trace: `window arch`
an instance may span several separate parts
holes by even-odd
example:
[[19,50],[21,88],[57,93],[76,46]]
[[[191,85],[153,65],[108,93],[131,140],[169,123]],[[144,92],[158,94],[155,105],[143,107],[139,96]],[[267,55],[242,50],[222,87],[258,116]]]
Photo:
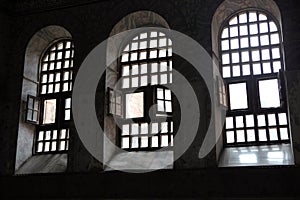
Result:
[[35,153],[62,152],[68,150],[69,130],[69,125],[71,117],[71,102],[72,80],[73,57],[74,53],[74,46],[72,40],[66,39],[57,41],[48,48],[41,59],[40,70],[39,89],[38,96],[40,103],[40,112],[37,129],[36,128],[35,145]]
[[[55,131],[61,130],[58,127],[67,129],[69,122],[68,120],[62,121],[57,118],[59,116],[69,115],[70,109],[65,109],[66,113],[64,113],[64,105],[63,98],[71,97],[71,91],[63,91],[64,83],[67,82],[71,84],[71,80],[65,81],[62,73],[59,82],[57,73],[70,72],[72,68],[66,68],[64,61],[69,60],[70,65],[73,58],[73,45],[67,46],[73,42],[71,33],[62,27],[54,25],[50,25],[43,28],[36,32],[29,41],[26,50],[24,58],[24,68],[20,112],[15,169],[17,174],[37,173],[58,172],[64,172],[67,167],[67,163],[68,155],[66,150],[68,138],[63,135],[59,136],[60,132],[57,132],[56,151],[54,147],[56,135]],[[45,100],[52,100],[57,102],[57,107],[53,113],[53,119],[48,114],[46,122],[51,122],[54,118],[56,123],[47,123],[43,124],[44,119],[43,112]],[[59,144],[65,139],[65,150],[62,145]],[[59,89],[57,85],[55,89],[55,84],[60,84]],[[39,131],[45,131],[44,133],[39,134]],[[61,61],[61,69],[58,69]],[[37,148],[40,142],[40,150]],[[47,101],[50,103],[46,107],[50,106],[51,101]],[[70,54],[66,53],[70,50]],[[62,49],[60,44],[63,44]],[[51,145],[53,142],[53,148]],[[40,164],[42,161],[43,165]]]
[[289,142],[289,136],[287,114],[285,100],[280,94],[279,87],[278,72],[284,69],[284,65],[281,32],[277,21],[271,15],[264,11],[256,9],[248,9],[236,13],[225,21],[221,29],[219,37],[220,48],[219,51],[222,73],[224,79],[227,85],[229,108],[226,119],[225,132],[225,145],[238,145],[255,144],[272,143]]
[[[119,134],[120,140],[119,144],[121,148],[129,150],[131,149],[138,150],[152,149],[169,146],[173,146],[173,132],[172,109],[172,96],[171,91],[163,86],[172,83],[172,42],[165,33],[154,31],[142,32],[135,36],[125,47],[122,51],[122,55],[120,61],[119,76],[122,80],[120,91],[124,94],[124,112],[122,124],[122,130],[119,130]],[[154,104],[158,104],[149,117],[147,113]],[[136,88],[135,92],[128,92],[131,88]],[[130,122],[133,118],[134,124]]]

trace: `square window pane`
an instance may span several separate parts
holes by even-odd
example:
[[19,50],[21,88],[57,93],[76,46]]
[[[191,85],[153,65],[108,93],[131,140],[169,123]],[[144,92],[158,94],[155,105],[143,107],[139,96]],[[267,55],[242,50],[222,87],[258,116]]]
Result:
[[171,101],[166,101],[165,104],[166,108],[166,112],[172,112],[172,106]]
[[248,29],[247,25],[243,25],[241,26],[240,27],[240,36],[243,36],[248,35]]
[[265,129],[261,129],[257,132],[259,132],[259,141],[267,141],[267,137],[266,130]]
[[141,41],[140,44],[140,48],[138,49],[147,49],[147,41]]
[[164,89],[160,88],[157,88],[157,98],[160,99],[164,99]]
[[162,47],[167,45],[167,39],[165,38],[161,38],[163,39],[159,39],[159,46]]
[[167,77],[168,79],[167,74],[161,74],[160,77],[160,84],[167,84]]
[[226,137],[227,143],[234,143],[235,142],[234,133],[233,131],[227,131],[226,133]]
[[249,127],[254,127],[254,116],[252,115],[247,115],[246,118],[246,126]]
[[122,87],[125,88],[129,88],[129,78],[123,78]]
[[243,75],[246,76],[251,74],[250,70],[250,66],[248,63],[247,65],[243,65],[242,67]]
[[232,55],[232,63],[239,63],[240,61],[239,53],[234,53],[230,54]]
[[260,61],[260,55],[259,50],[253,50],[252,53],[252,61]]
[[256,141],[255,136],[255,132],[252,128],[251,130],[247,130],[247,140],[248,142],[252,142]]
[[129,124],[125,124],[127,125],[123,125],[122,128],[122,135],[129,135],[130,131],[129,133]]
[[268,125],[271,126],[276,126],[277,122],[276,124],[276,118],[275,114],[269,114],[268,117]]
[[143,117],[144,115],[144,94],[145,93],[142,92],[138,93],[126,94],[126,118],[136,118]]
[[278,140],[277,129],[275,128],[271,128],[270,130],[269,128],[269,133],[270,141],[274,141]]
[[226,129],[233,129],[234,128],[233,123],[233,117],[226,117]]
[[158,84],[158,76],[156,75],[152,75],[151,78],[151,84],[154,85]]
[[261,74],[261,67],[260,63],[257,63],[253,64],[253,73],[254,75],[258,75]]
[[222,57],[222,64],[229,64],[230,62],[229,54],[223,54]]
[[138,77],[134,77],[130,80],[132,81],[132,85],[130,86],[134,87],[138,87],[138,83],[139,83]]
[[237,133],[237,142],[245,142],[245,137],[244,130],[238,130]]
[[131,61],[135,61],[139,58],[137,56],[139,55],[135,52],[133,53],[131,53],[130,59]]
[[249,46],[249,42],[248,37],[245,37],[240,39],[241,48],[248,48]]
[[287,128],[280,128],[280,134],[281,140],[288,140],[289,139],[288,130]]
[[273,72],[271,71],[271,67],[270,63],[263,63],[263,73],[266,74]]
[[158,133],[158,123],[152,123],[151,126],[151,133],[154,134]]
[[129,148],[129,138],[125,137],[127,138],[122,138],[122,143],[121,141],[122,145],[121,143],[122,148]]
[[141,126],[141,134],[148,134],[148,123],[142,123]]
[[122,55],[121,62],[128,62],[129,58],[129,54],[127,53]]
[[230,73],[230,67],[223,67],[223,78],[229,78],[231,76]]
[[158,72],[158,63],[152,63],[151,66],[151,73],[155,73]]
[[157,103],[157,107],[158,111],[163,112],[165,111],[164,105],[164,101],[162,100],[158,100]]
[[247,14],[245,13],[243,13],[239,15],[239,23],[246,23],[247,21]]
[[250,12],[249,15],[249,22],[253,22],[257,21],[257,13],[255,12]]
[[231,39],[231,49],[238,49],[239,47],[239,40],[237,39]]
[[148,147],[148,137],[141,137],[141,147],[143,148]]
[[279,72],[279,71],[281,68],[281,62],[280,61],[276,61],[274,62],[273,63],[273,72],[275,73]]
[[250,24],[249,31],[250,29],[250,33],[251,35],[259,33],[258,32],[258,28],[257,24]]
[[229,50],[229,40],[223,40],[221,44],[221,48],[224,52],[224,50]]
[[140,85],[142,86],[146,86],[148,83],[148,77],[146,76],[142,76],[141,79],[141,84]]
[[139,146],[138,137],[132,137],[131,144],[131,148],[138,148]]
[[262,46],[267,45],[269,45],[269,39],[268,35],[264,35],[260,36],[260,41]]
[[261,108],[276,108],[280,107],[280,99],[278,87],[278,83],[277,79],[273,79],[269,80],[265,80],[259,81],[259,94],[261,106]]
[[287,117],[286,113],[280,113],[279,115],[278,113],[279,123],[281,125],[287,125]]
[[161,138],[161,147],[167,147],[168,145],[168,135],[162,135]]
[[243,128],[244,127],[243,116],[238,116],[234,119],[236,120],[236,128]]
[[242,109],[247,109],[248,107],[247,94],[247,90],[246,83],[238,83],[236,84],[229,84],[229,88],[230,106],[231,110]]
[[138,65],[132,65],[131,73],[132,75],[136,75],[139,74],[139,69]]
[[157,50],[151,50],[150,52],[150,56],[148,57],[153,58],[157,58]]
[[238,36],[238,27],[236,26],[232,27],[230,27],[230,37],[234,37]]
[[244,51],[243,53],[242,51],[242,62],[249,62],[249,52],[248,51]]
[[265,115],[258,115],[257,117],[258,125],[259,127],[266,126],[266,124]]
[[43,150],[43,143],[41,142],[38,143],[37,152],[42,152]]
[[237,77],[241,75],[240,72],[240,66],[239,65],[235,65],[232,67],[233,73],[233,77]]
[[262,60],[269,60],[270,58],[270,54],[269,49],[263,49],[261,52],[262,56]]
[[168,70],[168,67],[167,62],[161,62],[160,65],[160,72],[164,72]]
[[150,48],[156,48],[158,46],[157,41],[158,40],[150,40]]
[[161,133],[168,133],[168,122],[162,122],[161,125]]
[[157,136],[153,136],[151,139],[151,147],[159,147],[158,142],[158,137]]
[[254,37],[250,37],[250,43],[252,47],[256,47],[259,46],[259,41],[257,36],[252,36]]
[[260,29],[260,33],[267,33],[268,31],[268,23],[266,22],[262,23],[259,24]]
[[229,25],[233,25],[238,23],[238,21],[237,17],[232,18],[229,22]]
[[272,51],[272,57],[273,59],[277,59],[280,58],[280,52],[279,48],[273,48]]
[[141,64],[140,66],[141,70],[141,74],[146,74],[148,70],[147,69],[147,64],[145,63],[146,64]]
[[275,34],[271,34],[271,43],[272,45],[277,44],[281,43],[280,42],[279,38],[279,34],[277,33]]

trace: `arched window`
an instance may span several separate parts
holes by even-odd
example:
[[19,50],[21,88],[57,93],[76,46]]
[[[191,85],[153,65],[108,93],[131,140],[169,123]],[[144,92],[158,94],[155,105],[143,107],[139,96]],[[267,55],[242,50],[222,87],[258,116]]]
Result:
[[227,85],[227,89],[229,106],[226,119],[224,143],[228,146],[237,145],[244,145],[255,144],[253,145],[289,142],[289,135],[287,115],[287,111],[284,96],[280,92],[280,83],[278,77],[278,72],[284,69],[284,65],[281,32],[277,21],[269,14],[260,10],[244,10],[235,14],[225,21],[219,35],[219,55],[221,62],[222,75]]
[[[68,39],[57,41],[47,49],[41,59],[40,64],[38,99],[40,106],[39,112],[28,110],[27,118],[39,114],[37,122],[35,141],[35,148],[34,149],[35,153],[64,152],[68,150],[69,130],[69,125],[71,117],[71,101],[72,79],[72,70],[73,64],[74,46],[72,41]],[[35,105],[34,99],[33,97],[31,102],[29,97],[28,104]],[[31,110],[37,110],[36,108]]]
[[[121,86],[120,90],[123,94],[123,113],[122,127],[119,131],[119,144],[121,148],[129,150],[147,150],[169,146],[173,146],[173,132],[172,109],[172,95],[170,90],[164,87],[172,83],[172,42],[164,33],[153,30],[154,31],[143,32],[133,37],[125,46],[122,51],[119,69],[119,78],[122,78]],[[120,113],[122,106],[114,104],[117,107],[111,107],[111,114],[115,110]],[[133,88],[135,92],[131,92]],[[151,107],[156,104],[158,106]],[[148,110],[151,113],[148,115]]]

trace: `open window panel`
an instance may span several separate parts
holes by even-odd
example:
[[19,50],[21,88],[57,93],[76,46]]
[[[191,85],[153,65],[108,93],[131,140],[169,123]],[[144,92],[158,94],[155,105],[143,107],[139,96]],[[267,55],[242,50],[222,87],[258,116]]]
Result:
[[108,88],[108,103],[109,101],[108,108],[108,113],[114,116],[116,116],[122,118],[123,118],[124,114],[123,116],[123,94],[119,91],[115,90],[111,88]]
[[[121,127],[119,127],[120,137],[119,143],[121,148],[128,151],[150,151],[166,147],[173,147],[173,135],[172,106],[172,95],[171,90],[161,86],[152,86],[144,90],[137,91],[133,93],[127,93],[124,97],[125,116]],[[147,114],[150,110],[150,115]]]
[[218,93],[218,98],[217,96],[218,100],[220,106],[221,105],[227,108],[228,108],[227,92],[225,83],[223,82],[222,78],[218,77],[216,79],[216,85]]
[[40,99],[37,97],[30,95],[28,95],[27,98],[26,111],[25,122],[33,124],[39,124],[40,108]]

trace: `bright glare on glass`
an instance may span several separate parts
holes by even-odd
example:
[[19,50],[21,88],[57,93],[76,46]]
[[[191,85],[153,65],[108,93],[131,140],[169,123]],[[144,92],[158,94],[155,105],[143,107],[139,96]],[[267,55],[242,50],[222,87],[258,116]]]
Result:
[[44,103],[43,124],[48,124],[55,123],[56,111],[56,99],[48,99],[50,100],[45,100]]
[[247,109],[248,107],[247,94],[247,90],[246,83],[239,83],[237,84],[231,84],[230,83],[229,88],[230,106],[231,110],[242,109]]
[[137,118],[142,117],[144,116],[144,112],[143,107],[144,109],[144,94],[145,93],[142,92],[138,93],[126,94],[126,118]]
[[280,99],[278,87],[278,83],[277,79],[273,79],[271,80],[267,80],[259,81],[259,92],[261,107],[264,108],[275,108],[280,107]]

